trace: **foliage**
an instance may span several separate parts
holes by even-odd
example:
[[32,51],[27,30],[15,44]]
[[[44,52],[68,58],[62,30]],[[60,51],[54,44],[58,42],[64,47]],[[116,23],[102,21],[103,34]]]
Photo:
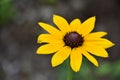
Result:
[[[81,69],[78,73],[72,72],[72,80],[106,80],[104,79],[111,80],[119,80],[120,78],[119,73],[120,75],[120,61],[112,62],[108,62],[108,61],[103,63],[102,60],[100,63],[98,68],[95,67],[85,59],[83,59],[83,63],[81,67]],[[57,80],[63,79],[61,80],[67,80],[67,75],[68,71],[67,67],[68,69],[67,65],[68,67],[67,63],[68,61],[66,60],[63,64],[56,69],[58,72],[59,70],[58,78]]]
[[14,9],[12,4],[12,0],[0,0],[0,24],[3,24],[11,20],[11,18],[12,20],[15,15],[15,9]]

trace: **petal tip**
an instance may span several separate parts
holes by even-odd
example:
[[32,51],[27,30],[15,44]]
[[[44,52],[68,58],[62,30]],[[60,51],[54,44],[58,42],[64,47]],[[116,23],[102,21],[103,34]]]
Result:
[[96,18],[96,16],[93,16],[93,18]]
[[112,46],[115,46],[115,43],[112,43]]
[[96,16],[91,17],[94,19],[92,20],[96,20]]
[[44,24],[43,22],[38,22],[38,26],[39,24],[40,26]]
[[57,65],[53,62],[53,58],[51,61],[52,67],[56,67]]
[[99,66],[98,62],[95,66],[98,67],[99,67]]
[[36,54],[43,54],[45,54],[41,52],[43,51],[40,49],[42,47],[39,47],[36,52]]
[[112,42],[109,48],[115,46],[114,42],[113,44]]
[[52,63],[52,67],[55,67],[54,63],[53,65]]
[[55,14],[54,13],[53,18],[59,16]]
[[109,57],[108,53],[107,55],[104,55],[104,58],[108,58]]
[[115,46],[115,44],[111,42],[110,46],[106,48],[109,48]]
[[40,54],[39,50],[37,48],[36,54]]
[[78,18],[74,19],[80,21],[80,19]]
[[104,32],[104,36],[108,34],[107,32]]
[[37,39],[37,43],[42,43],[42,41],[38,40]]
[[75,72],[76,72],[80,71],[77,69],[72,70]]
[[91,21],[95,21],[96,20],[96,16],[92,16],[94,17],[87,18],[90,19]]

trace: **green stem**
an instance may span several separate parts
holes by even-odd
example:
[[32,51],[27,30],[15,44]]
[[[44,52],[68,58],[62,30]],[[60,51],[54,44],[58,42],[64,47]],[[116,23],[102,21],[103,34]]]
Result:
[[[68,65],[68,79],[66,80],[72,80],[72,71],[70,65]],[[70,62],[70,61],[71,60],[67,61]]]

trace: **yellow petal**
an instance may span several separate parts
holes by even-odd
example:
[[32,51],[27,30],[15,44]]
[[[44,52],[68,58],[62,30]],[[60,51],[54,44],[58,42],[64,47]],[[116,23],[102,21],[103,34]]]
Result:
[[115,45],[115,44],[108,40],[103,38],[99,38],[97,39],[93,40],[95,39],[91,40],[88,40],[83,43],[85,44],[88,45],[86,44],[90,45],[94,45],[99,46],[106,49],[107,48],[109,48]]
[[59,41],[63,41],[62,38],[63,37],[58,36],[60,37],[53,36],[55,35],[47,34],[42,34],[38,36],[38,41],[36,42],[40,43],[45,42],[49,43],[53,43]]
[[81,25],[81,21],[79,19],[75,19],[70,23],[70,27],[71,31],[77,31],[77,30],[80,26]]
[[80,48],[81,53],[92,63],[96,66],[98,67],[98,63],[97,60],[86,51],[82,48]]
[[101,57],[108,57],[108,54],[106,50],[101,47],[97,46],[99,45],[95,46],[91,45],[85,45],[85,43],[82,47],[87,51],[94,55]]
[[62,32],[68,32],[69,30],[69,25],[67,21],[62,17],[57,15],[54,15],[53,17],[53,21]]
[[71,48],[67,46],[64,47],[53,55],[52,59],[51,63],[52,61],[52,66],[54,67],[59,65],[65,61],[69,56],[71,51]]
[[55,52],[61,49],[64,45],[63,43],[53,43],[55,44],[51,43],[53,44],[49,43],[51,44],[46,44],[38,48],[36,53],[39,54],[50,54]]
[[40,22],[38,24],[44,29],[51,34],[58,35],[62,35],[62,33],[58,30],[52,26],[46,23]]
[[81,66],[82,62],[82,55],[79,51],[78,48],[73,48],[70,56],[70,61],[71,69],[72,67],[73,71],[78,72]]
[[82,34],[84,36],[91,32],[94,28],[96,18],[94,17],[96,16],[92,17],[88,19],[84,22],[82,23],[80,28],[78,30],[79,34]]
[[91,33],[85,36],[84,37],[85,40],[91,40],[97,38],[103,37],[104,36],[108,34],[105,32],[93,32],[95,33]]

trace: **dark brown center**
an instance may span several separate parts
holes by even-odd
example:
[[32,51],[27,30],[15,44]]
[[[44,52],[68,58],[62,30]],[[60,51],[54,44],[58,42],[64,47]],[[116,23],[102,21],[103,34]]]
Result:
[[72,48],[80,46],[82,46],[82,45],[84,41],[82,35],[81,35],[74,31],[75,32],[70,32],[65,35],[63,39],[63,41],[64,41],[66,46],[70,46]]

